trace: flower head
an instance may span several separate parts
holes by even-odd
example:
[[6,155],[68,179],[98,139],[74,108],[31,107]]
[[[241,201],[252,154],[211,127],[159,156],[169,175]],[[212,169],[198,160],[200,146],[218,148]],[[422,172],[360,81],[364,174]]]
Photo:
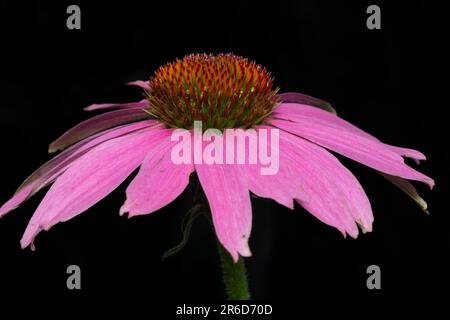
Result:
[[[404,156],[418,161],[426,159],[423,154],[414,150],[388,145],[339,117],[327,102],[299,93],[276,93],[269,74],[264,68],[246,59],[229,54],[217,55],[191,55],[162,67],[147,81],[137,81],[130,83],[144,89],[146,99],[124,104],[93,104],[85,110],[119,108],[90,118],[79,124],[50,144],[49,152],[64,150],[32,174],[0,209],[0,217],[12,210],[47,185],[52,185],[31,219],[21,241],[22,247],[30,245],[41,230],[47,230],[59,222],[66,221],[85,211],[110,193],[139,167],[139,172],[127,188],[127,198],[119,212],[131,216],[149,214],[165,206],[181,194],[189,183],[189,177],[195,170],[208,201],[217,237],[234,259],[251,254],[248,245],[252,220],[250,192],[260,197],[269,198],[292,209],[295,201],[323,222],[354,238],[359,234],[358,226],[363,232],[372,231],[373,216],[369,200],[357,179],[329,150],[354,160],[376,170],[410,196],[426,211],[426,204],[409,180],[421,181],[433,187],[433,180],[405,164]],[[178,127],[193,131],[194,121],[201,121],[206,129],[218,129],[221,133],[203,143],[209,146],[228,137],[227,128],[242,129],[249,139],[264,130],[275,131],[279,140],[269,140],[257,146],[272,150],[279,156],[279,167],[275,174],[261,175],[262,163],[210,163],[190,161],[175,163],[172,156],[181,143],[172,139]],[[195,148],[186,148],[188,159],[195,158]],[[235,150],[227,146],[226,155]],[[231,159],[242,157],[233,153]],[[191,143],[189,138],[182,145]]]
[[148,113],[170,127],[181,128],[192,128],[194,120],[200,120],[209,128],[249,128],[260,123],[269,116],[277,102],[276,91],[272,89],[272,80],[266,69],[244,58],[229,54],[212,55],[200,54],[192,54],[184,58],[160,67],[150,79],[150,88],[145,92],[149,102]]

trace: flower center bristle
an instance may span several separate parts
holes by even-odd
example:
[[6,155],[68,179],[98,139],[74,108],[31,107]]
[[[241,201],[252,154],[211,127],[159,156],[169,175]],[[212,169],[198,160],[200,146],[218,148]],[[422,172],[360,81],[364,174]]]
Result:
[[149,103],[147,112],[170,127],[192,128],[195,120],[203,121],[203,128],[216,128],[221,130],[225,128],[247,128],[260,123],[270,114],[277,103],[276,95],[277,89],[272,89],[273,81],[266,69],[259,65],[244,58],[229,54],[212,55],[202,54],[193,54],[160,67],[150,79],[150,89],[146,93]]

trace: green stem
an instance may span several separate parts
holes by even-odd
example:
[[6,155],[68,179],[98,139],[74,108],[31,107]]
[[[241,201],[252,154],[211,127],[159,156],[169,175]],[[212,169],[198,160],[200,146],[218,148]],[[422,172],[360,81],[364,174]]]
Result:
[[238,262],[234,263],[233,259],[226,249],[218,242],[218,247],[221,263],[222,271],[228,297],[228,299],[233,300],[249,300],[250,296],[245,266],[243,258],[239,258]]

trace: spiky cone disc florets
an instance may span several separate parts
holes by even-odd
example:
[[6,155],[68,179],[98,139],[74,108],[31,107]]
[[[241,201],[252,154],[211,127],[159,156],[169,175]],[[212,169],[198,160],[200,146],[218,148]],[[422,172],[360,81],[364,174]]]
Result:
[[193,54],[160,67],[150,79],[150,89],[145,92],[149,102],[147,112],[168,126],[190,129],[196,120],[203,122],[203,128],[215,128],[219,129],[230,128],[247,128],[260,123],[270,115],[277,102],[276,94],[278,90],[272,88],[273,80],[265,68],[244,58],[230,54],[211,55],[203,54]]

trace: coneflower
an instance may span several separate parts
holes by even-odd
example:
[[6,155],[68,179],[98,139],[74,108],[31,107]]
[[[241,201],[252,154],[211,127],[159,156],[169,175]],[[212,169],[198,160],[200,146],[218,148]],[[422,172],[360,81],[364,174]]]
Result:
[[[34,238],[42,230],[47,230],[59,222],[66,221],[85,211],[113,191],[134,171],[141,168],[126,190],[127,199],[119,212],[134,216],[152,213],[168,204],[181,194],[188,184],[190,175],[195,171],[208,203],[212,220],[219,242],[229,253],[237,267],[230,262],[223,270],[243,270],[239,256],[251,256],[248,244],[252,221],[250,192],[258,196],[272,199],[292,209],[296,201],[321,221],[354,238],[358,236],[358,225],[363,232],[372,230],[373,216],[369,200],[357,179],[329,150],[354,160],[378,171],[414,199],[425,212],[428,206],[408,180],[422,181],[433,188],[433,180],[405,164],[404,156],[418,161],[426,158],[418,151],[388,145],[337,116],[333,109],[327,102],[299,93],[279,93],[266,69],[244,58],[229,54],[212,55],[194,54],[160,67],[149,80],[129,83],[143,88],[145,100],[123,104],[93,104],[85,110],[119,108],[87,119],[65,133],[50,145],[49,152],[63,151],[37,170],[21,185],[12,198],[0,208],[0,217],[12,210],[44,187],[52,185],[31,219],[21,241],[22,249],[33,244]],[[194,121],[201,121],[204,130],[215,129],[224,134],[214,138],[226,140],[226,129],[251,130],[255,132],[277,130],[279,137],[278,153],[280,165],[275,174],[263,175],[260,171],[262,164],[174,162],[171,153],[178,142],[170,138],[179,128],[194,132]],[[239,292],[230,293],[231,298],[247,298],[246,285],[229,284]],[[192,153],[188,158],[194,157],[194,148],[188,148]]]

